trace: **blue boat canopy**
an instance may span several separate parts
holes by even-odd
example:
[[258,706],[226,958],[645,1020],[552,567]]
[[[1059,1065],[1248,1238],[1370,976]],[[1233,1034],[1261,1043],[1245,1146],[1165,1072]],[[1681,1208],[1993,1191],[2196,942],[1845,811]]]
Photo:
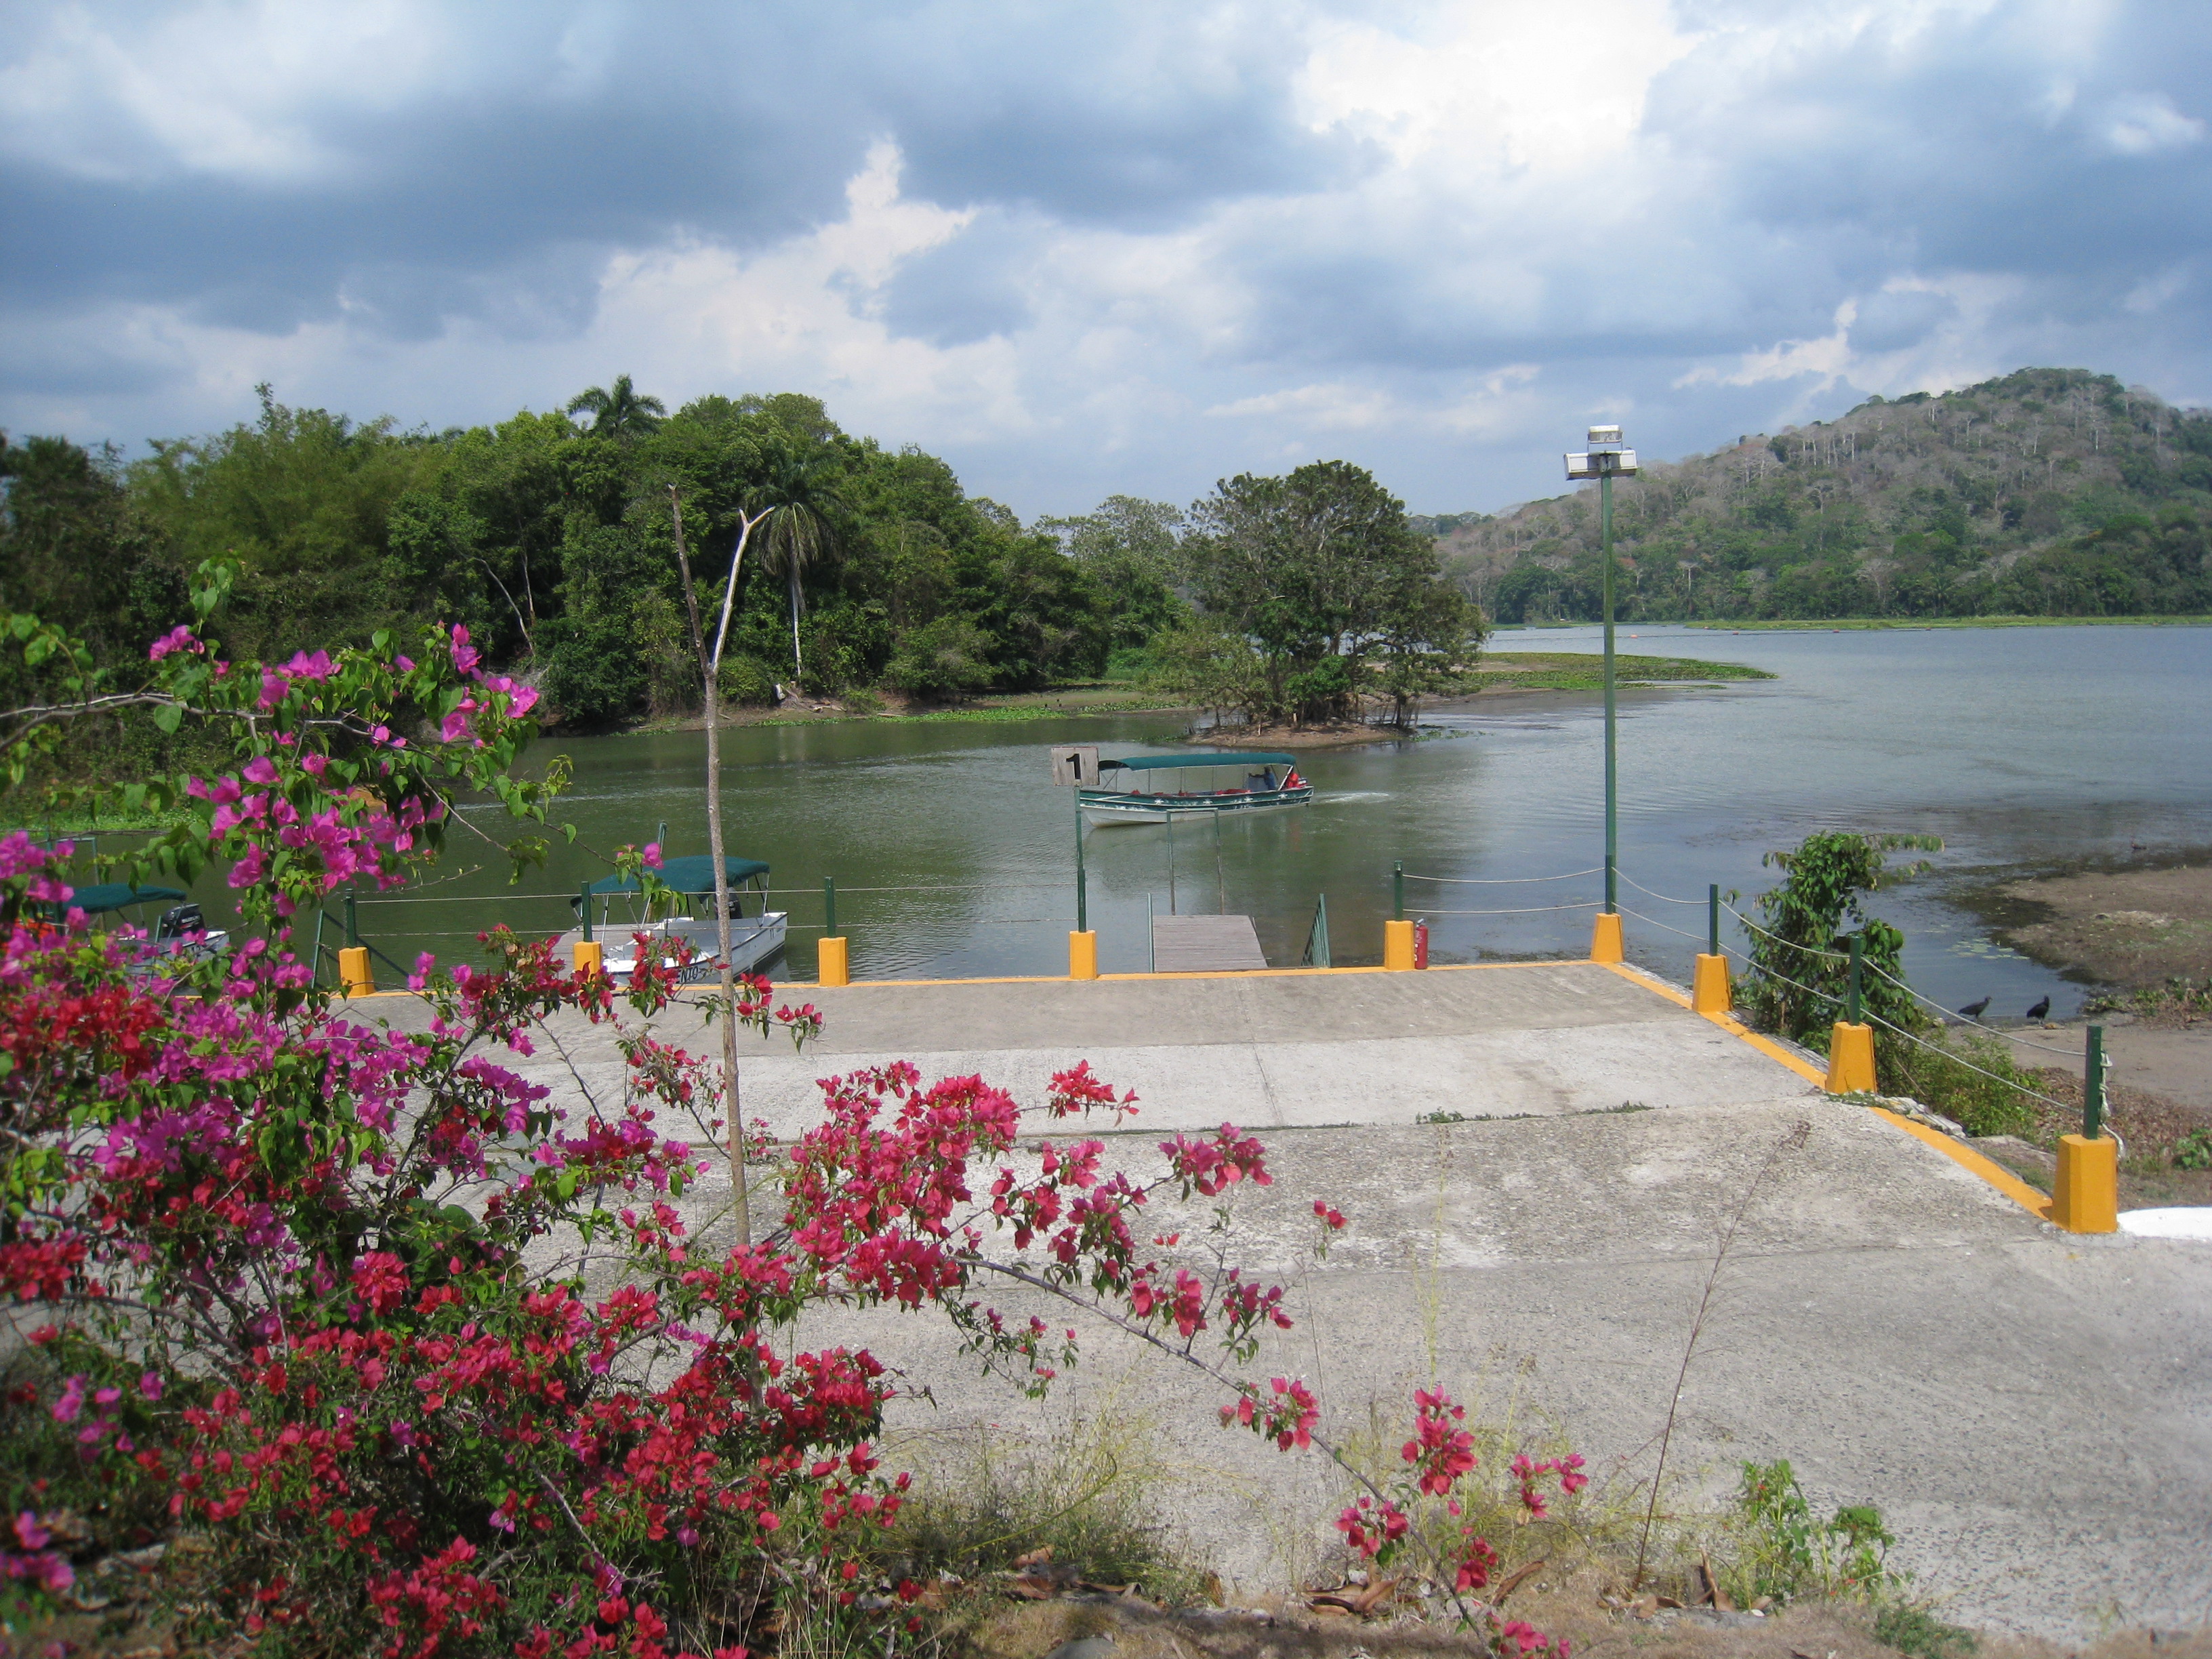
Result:
[[1222,752],[1218,753],[1141,756],[1114,759],[1102,759],[1099,763],[1101,771],[1120,769],[1135,771],[1201,767],[1295,767],[1297,763],[1293,756],[1276,753]]
[[110,883],[76,887],[64,908],[79,908],[89,915],[112,912],[130,905],[145,902],[174,902],[186,900],[186,892],[166,886],[135,887],[128,884]]
[[[694,855],[667,859],[657,876],[669,888],[686,895],[712,894],[714,886],[714,863],[711,855]],[[726,857],[724,861],[728,881],[733,885],[753,877],[768,875],[771,867],[764,862],[736,857]],[[635,893],[641,890],[635,878],[615,874],[592,883],[588,890],[595,894]]]

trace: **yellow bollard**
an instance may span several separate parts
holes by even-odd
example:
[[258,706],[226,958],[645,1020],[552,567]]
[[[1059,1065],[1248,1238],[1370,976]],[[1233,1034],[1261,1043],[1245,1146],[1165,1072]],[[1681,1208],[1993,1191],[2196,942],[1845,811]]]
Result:
[[1871,1024],[1838,1021],[1833,1024],[1828,1070],[1823,1086],[1830,1093],[1873,1092],[1877,1085]]
[[1619,913],[1601,913],[1595,917],[1591,952],[1591,961],[1601,963],[1619,963],[1625,960],[1622,920]]
[[1383,966],[1389,971],[1413,971],[1415,967],[1414,922],[1409,920],[1390,920],[1385,921]]
[[841,936],[822,938],[817,946],[817,983],[823,987],[842,987],[849,985],[848,939]]
[[572,942],[573,969],[579,973],[604,971],[604,945],[599,940],[586,941],[580,939]]
[[348,997],[373,993],[374,989],[368,949],[364,945],[341,948],[337,953],[343,994]]
[[1732,989],[1727,957],[1699,952],[1695,957],[1692,1004],[1693,1011],[1700,1014],[1727,1013],[1732,1010]]
[[1095,981],[1098,977],[1097,931],[1070,931],[1069,937],[1069,977],[1073,980]]
[[2076,1133],[2061,1136],[2049,1218],[2062,1229],[2076,1233],[2112,1233],[2118,1231],[2117,1169],[2118,1142],[2106,1135],[2092,1141]]

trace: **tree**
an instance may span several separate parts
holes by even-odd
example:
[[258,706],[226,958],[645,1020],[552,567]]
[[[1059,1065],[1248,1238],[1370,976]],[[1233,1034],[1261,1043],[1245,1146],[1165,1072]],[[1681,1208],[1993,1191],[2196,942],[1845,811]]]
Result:
[[[1398,606],[1425,601],[1419,583],[1433,581],[1440,567],[1434,541],[1412,529],[1402,506],[1364,470],[1342,461],[1310,464],[1281,478],[1237,477],[1218,484],[1214,494],[1192,507],[1193,532],[1182,544],[1188,569],[1201,605],[1224,626],[1250,637],[1262,658],[1266,718],[1300,721],[1336,716],[1350,707],[1364,683],[1364,659]],[[1343,659],[1340,667],[1322,667],[1329,659]]]
[[1086,516],[1039,520],[1036,528],[1054,537],[1106,600],[1109,644],[1114,648],[1140,647],[1188,614],[1189,607],[1176,591],[1182,576],[1180,539],[1185,515],[1171,504],[1118,495],[1109,497]]
[[1447,692],[1459,686],[1474,663],[1488,629],[1481,614],[1456,586],[1439,579],[1407,579],[1403,592],[1394,595],[1386,607],[1376,647],[1380,659],[1379,685],[1393,703],[1392,723],[1402,728],[1413,725],[1419,698]]
[[659,398],[635,392],[630,374],[617,375],[611,388],[591,387],[574,397],[565,407],[568,414],[589,413],[593,416],[592,432],[628,444],[658,431],[667,412]]
[[787,590],[795,682],[805,678],[799,628],[802,575],[836,542],[835,515],[841,508],[842,466],[833,449],[779,434],[761,442],[755,471],[745,492],[749,504],[767,514],[761,556],[763,566],[785,576]]

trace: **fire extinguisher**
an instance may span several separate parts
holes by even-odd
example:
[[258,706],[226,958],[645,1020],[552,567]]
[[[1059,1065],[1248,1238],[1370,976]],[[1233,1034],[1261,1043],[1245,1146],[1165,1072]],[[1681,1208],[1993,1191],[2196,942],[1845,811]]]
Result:
[[1413,927],[1413,965],[1416,969],[1426,969],[1429,965],[1429,925],[1425,918],[1415,921]]

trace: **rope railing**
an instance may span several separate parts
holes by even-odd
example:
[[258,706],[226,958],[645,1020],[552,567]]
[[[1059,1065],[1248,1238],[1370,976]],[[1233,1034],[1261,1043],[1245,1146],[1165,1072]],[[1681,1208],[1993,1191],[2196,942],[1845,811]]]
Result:
[[1411,872],[1401,872],[1403,878],[1448,884],[1523,884],[1571,879],[1602,873],[1603,866],[1594,866],[1588,869],[1555,875],[1515,878],[1454,878],[1425,875]]
[[1420,913],[1424,916],[1458,915],[1462,916],[1480,916],[1537,914],[1547,912],[1602,908],[1602,901],[1588,901],[1545,906],[1486,909],[1450,909],[1423,908]]
[[1624,871],[1616,870],[1616,873],[1620,879],[1650,897],[1672,904],[1699,906],[1708,903],[1708,899],[1682,899],[1659,893],[1636,881]]

